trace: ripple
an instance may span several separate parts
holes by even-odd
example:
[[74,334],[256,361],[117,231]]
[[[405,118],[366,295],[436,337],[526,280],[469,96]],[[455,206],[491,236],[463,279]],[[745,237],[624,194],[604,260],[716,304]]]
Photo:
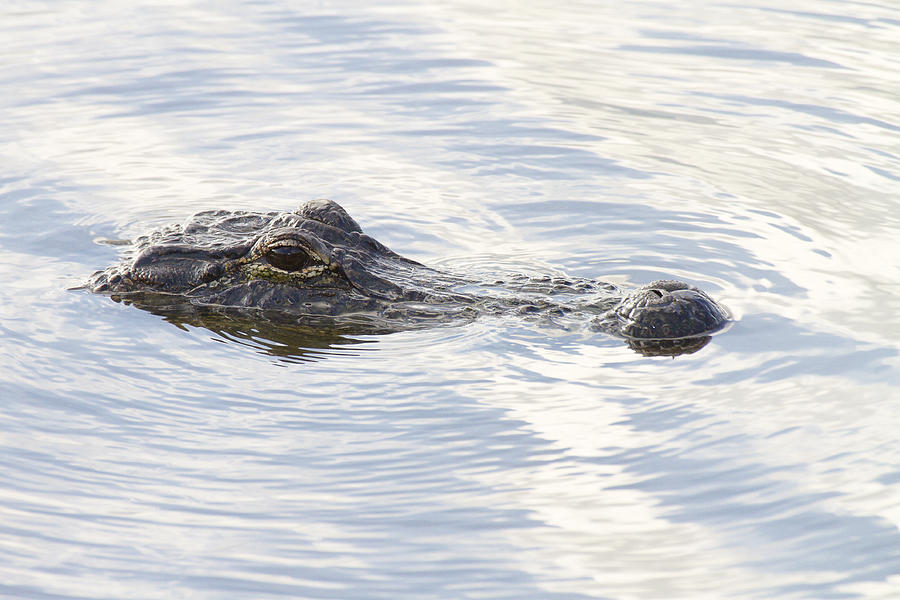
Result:
[[[894,598],[899,571],[897,410],[898,368],[897,152],[896,41],[900,25],[892,5],[799,2],[787,10],[757,2],[744,6],[580,2],[564,11],[550,5],[454,2],[369,4],[341,0],[319,7],[268,1],[165,5],[73,2],[6,11],[0,25],[9,62],[0,79],[0,143],[6,151],[0,189],[0,466],[3,475],[0,595],[25,598],[215,597],[390,598]],[[167,319],[71,288],[116,258],[116,248],[92,240],[128,239],[206,208],[282,210],[314,197],[331,197],[345,205],[367,232],[405,256],[454,272],[488,279],[513,273],[596,278],[625,286],[672,276],[700,285],[739,316],[733,328],[696,353],[672,358],[638,356],[617,339],[526,318],[486,317],[461,325],[370,337],[322,328],[278,328],[251,319]]]

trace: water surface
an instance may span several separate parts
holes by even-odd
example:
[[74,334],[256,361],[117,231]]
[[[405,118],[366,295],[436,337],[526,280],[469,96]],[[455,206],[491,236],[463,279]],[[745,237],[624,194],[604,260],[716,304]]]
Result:
[[[888,2],[710,3],[500,3],[325,2],[306,5],[264,0],[256,2],[91,3],[78,1],[13,3],[1,8],[0,179],[0,474],[0,596],[12,598],[606,599],[707,598],[896,598],[900,592],[900,407],[900,265],[897,187],[900,176],[900,12]],[[385,336],[351,336],[246,323],[181,324],[72,288],[119,257],[120,241],[207,209],[288,210],[315,196],[336,199],[374,236],[408,258],[471,275],[566,273],[629,285],[671,276],[699,285],[731,308],[738,322],[698,353],[672,359],[639,357],[617,339],[547,327],[513,316]]]

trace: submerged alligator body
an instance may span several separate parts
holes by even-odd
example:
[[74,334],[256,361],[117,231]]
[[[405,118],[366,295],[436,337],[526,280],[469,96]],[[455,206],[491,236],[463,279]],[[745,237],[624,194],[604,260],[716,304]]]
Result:
[[504,314],[512,312],[566,326],[580,324],[626,340],[633,349],[646,355],[674,355],[696,351],[729,322],[729,312],[702,291],[680,281],[659,281],[631,290],[590,279],[512,276],[490,281],[479,281],[430,268],[396,254],[366,234],[341,206],[328,200],[314,200],[292,212],[272,213],[213,211],[198,213],[183,225],[166,227],[136,240],[124,262],[92,275],[89,289],[161,314],[176,310],[251,311],[261,319],[290,323],[326,325],[345,331],[383,333],[469,320],[481,314]]

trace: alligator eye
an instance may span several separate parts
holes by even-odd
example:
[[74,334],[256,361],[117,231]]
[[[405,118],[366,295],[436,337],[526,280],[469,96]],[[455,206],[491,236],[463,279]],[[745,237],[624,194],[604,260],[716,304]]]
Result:
[[310,265],[314,262],[310,255],[304,249],[294,246],[282,246],[269,249],[266,254],[266,258],[271,265],[279,269],[286,271],[299,271]]

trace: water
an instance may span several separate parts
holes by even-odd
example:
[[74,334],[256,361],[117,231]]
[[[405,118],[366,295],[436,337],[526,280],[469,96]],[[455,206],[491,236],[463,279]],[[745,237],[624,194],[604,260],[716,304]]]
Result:
[[[675,598],[900,598],[900,406],[900,263],[897,188],[900,177],[900,11],[890,2],[754,1],[743,5],[690,2],[558,3],[264,2],[11,2],[2,6],[0,75],[0,357],[0,523],[0,596],[6,598],[671,599]],[[507,318],[485,318],[468,325],[376,337],[267,328],[264,324],[180,324],[72,288],[117,259],[119,247],[109,244],[209,208],[283,210],[316,196],[342,203],[369,233],[410,258],[467,273],[566,273],[628,284],[675,276],[699,285],[732,309],[738,323],[696,354],[670,359],[640,357],[614,339]]]

